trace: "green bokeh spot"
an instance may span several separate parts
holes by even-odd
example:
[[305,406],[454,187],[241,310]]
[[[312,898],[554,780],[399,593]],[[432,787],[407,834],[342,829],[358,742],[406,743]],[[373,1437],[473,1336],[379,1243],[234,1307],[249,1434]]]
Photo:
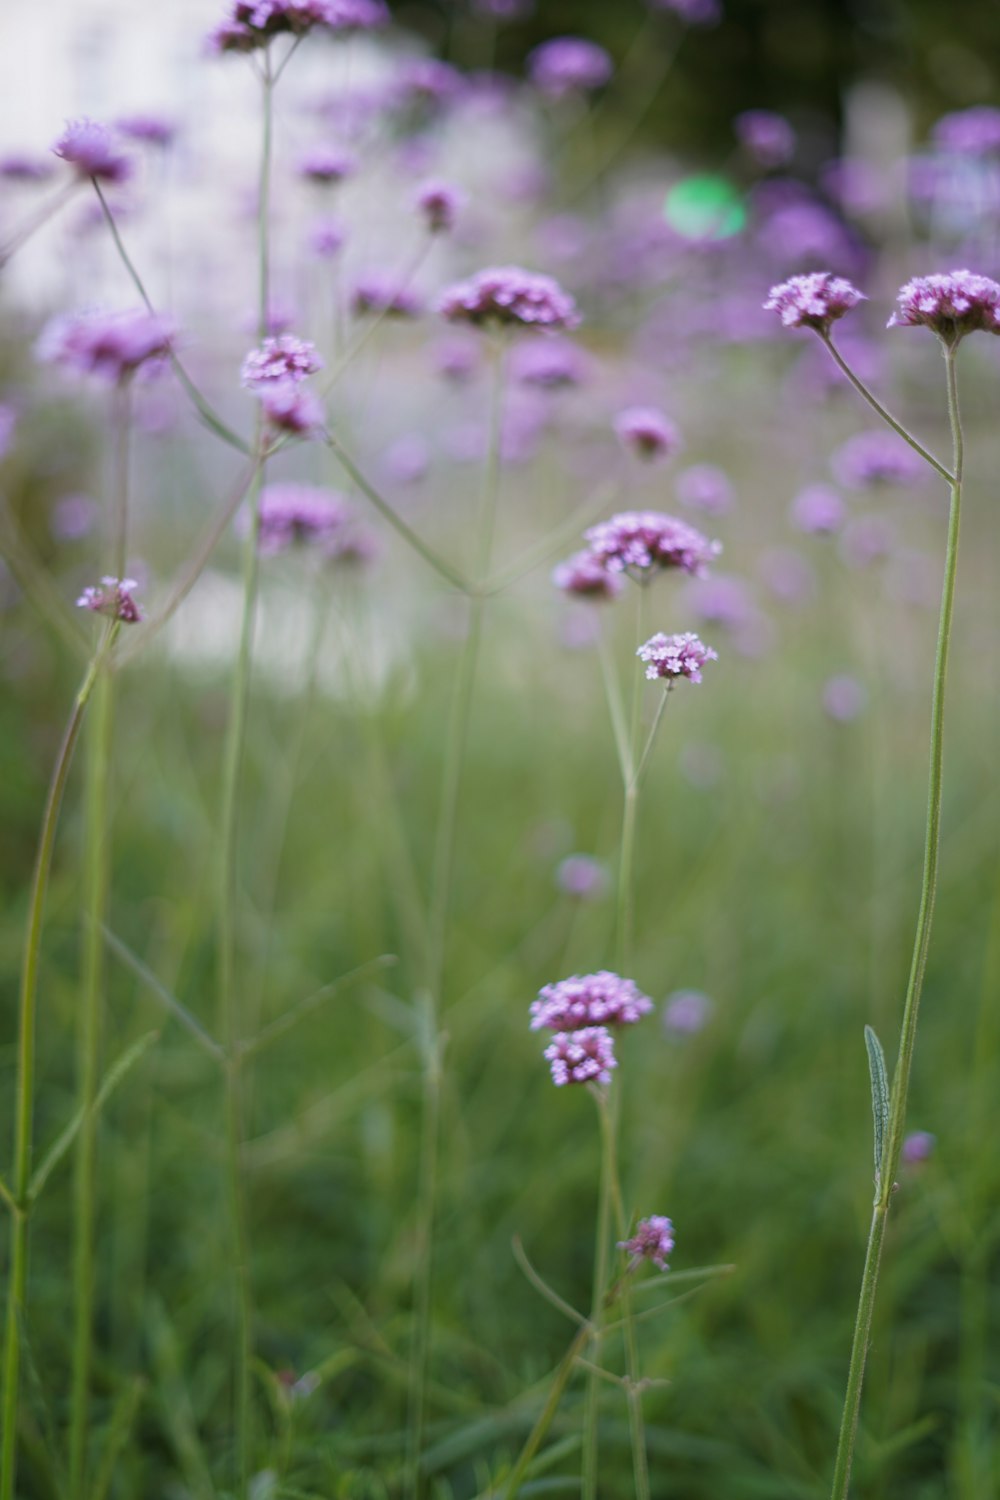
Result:
[[739,194],[727,180],[721,177],[704,174],[686,178],[675,184],[667,194],[664,205],[664,218],[679,235],[692,240],[725,239],[741,232],[746,222],[746,211]]

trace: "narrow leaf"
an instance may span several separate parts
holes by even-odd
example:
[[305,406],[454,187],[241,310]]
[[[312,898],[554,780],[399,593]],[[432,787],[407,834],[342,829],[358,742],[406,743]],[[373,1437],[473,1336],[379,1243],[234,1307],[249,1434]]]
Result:
[[890,1098],[885,1058],[881,1044],[873,1028],[866,1024],[864,1033],[870,1072],[874,1129],[874,1150],[875,1184],[879,1187],[884,1142],[889,1120]]

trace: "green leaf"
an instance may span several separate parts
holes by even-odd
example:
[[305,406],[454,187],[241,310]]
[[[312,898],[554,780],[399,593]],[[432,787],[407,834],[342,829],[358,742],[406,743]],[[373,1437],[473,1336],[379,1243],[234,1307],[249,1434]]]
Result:
[[880,1183],[881,1167],[884,1143],[889,1120],[890,1098],[885,1058],[881,1044],[873,1028],[867,1025],[864,1032],[870,1072],[874,1129],[874,1160],[876,1189]]

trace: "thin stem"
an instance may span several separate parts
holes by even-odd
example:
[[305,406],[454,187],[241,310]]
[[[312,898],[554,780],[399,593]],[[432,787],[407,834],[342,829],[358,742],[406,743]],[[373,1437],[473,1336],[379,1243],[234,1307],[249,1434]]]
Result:
[[508,1477],[504,1492],[505,1500],[515,1500],[522,1482],[531,1463],[550,1427],[575,1366],[593,1331],[590,1322],[583,1324],[568,1348],[555,1373],[545,1404]]
[[953,484],[955,476],[927,449],[888,411],[849,365],[835,345],[830,334],[820,334],[821,338],[838,367],[862,397],[882,419],[893,430],[949,484]]
[[74,177],[72,181],[64,185],[44,204],[35,213],[31,215],[0,249],[0,268],[6,265],[22,246],[61,209],[80,185],[81,179]]
[[[606,1302],[611,1302],[616,1291],[621,1303],[621,1325],[624,1337],[626,1364],[626,1384],[636,1500],[650,1500],[650,1494],[638,1347],[631,1301],[630,1275],[626,1270],[609,1295]],[[617,1108],[611,1106],[606,1098],[599,1102],[602,1136],[618,1235],[625,1237],[626,1222],[617,1163]]]
[[397,283],[393,287],[385,303],[363,329],[354,341],[338,360],[320,387],[320,393],[324,398],[330,393],[343,373],[390,315],[393,301],[406,290],[425,259],[434,240],[429,235],[421,244],[416,254],[406,267]]
[[941,817],[945,694],[957,570],[964,459],[964,441],[959,407],[954,347],[945,347],[948,406],[953,448],[953,476],[932,699],[928,801],[922,884],[912,959],[903,1012],[899,1047],[890,1098],[889,1121],[879,1174],[856,1319],[832,1489],[832,1500],[847,1500],[857,1432],[865,1368],[887,1219],[902,1147],[908,1091],[914,1051],[919,1008],[929,945],[937,885]]
[[655,713],[653,722],[635,772],[635,781],[638,788],[649,760],[661,721],[666,708],[672,684],[668,681],[664,687],[663,692]]
[[[642,703],[645,679],[641,663],[635,660],[633,668],[633,687],[627,761],[628,773],[624,778],[624,802],[619,866],[616,943],[619,972],[626,974],[631,967],[634,923],[634,859],[636,816],[639,791],[638,766]],[[646,587],[641,583],[637,587],[636,624],[637,639],[640,644],[645,637]]]
[[[411,1349],[407,1434],[406,1493],[413,1500],[420,1494],[420,1459],[423,1446],[433,1277],[433,1240],[438,1168],[442,1046],[438,1031],[446,953],[447,922],[450,910],[459,801],[474,685],[481,644],[485,596],[478,585],[469,598],[467,630],[460,657],[446,743],[428,919],[427,967],[422,991],[424,1072],[418,1198],[417,1254],[413,1340]],[[499,487],[505,346],[499,340],[494,348],[488,443],[478,526],[477,575],[480,584],[488,576]]]
[[616,1176],[614,1156],[616,1150],[617,1106],[609,1108],[606,1093],[595,1089],[601,1128],[601,1161],[595,1234],[594,1268],[590,1317],[593,1351],[586,1384],[582,1457],[582,1500],[597,1500],[598,1484],[599,1416],[601,1369],[600,1364],[602,1327],[609,1273],[609,1244],[613,1193]]
[[21,976],[19,1011],[18,1067],[15,1112],[15,1155],[10,1263],[7,1297],[3,1366],[3,1396],[0,1441],[0,1500],[14,1500],[20,1358],[20,1349],[26,1304],[28,1255],[29,1201],[32,1167],[37,992],[42,930],[53,848],[61,804],[88,702],[104,661],[119,631],[115,621],[105,632],[78,691],[53,772],[43,816],[29,902],[25,950]]
[[111,563],[113,575],[120,579],[125,575],[128,538],[128,485],[131,400],[130,380],[126,379],[115,388],[113,400],[112,423],[114,447],[112,489],[113,505],[112,528],[113,543]]

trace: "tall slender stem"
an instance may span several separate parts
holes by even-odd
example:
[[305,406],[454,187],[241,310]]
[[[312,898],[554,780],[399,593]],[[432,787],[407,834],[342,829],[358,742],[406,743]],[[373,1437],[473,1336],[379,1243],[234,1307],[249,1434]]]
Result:
[[[486,598],[478,585],[469,597],[467,629],[460,656],[446,744],[429,909],[426,976],[421,994],[424,1070],[418,1188],[417,1267],[415,1282],[414,1329],[410,1355],[406,1474],[407,1495],[413,1500],[420,1494],[420,1462],[424,1433],[433,1271],[433,1241],[437,1191],[442,1060],[442,1046],[438,1026],[445,967],[447,926],[451,900],[459,800]],[[489,430],[475,558],[479,585],[486,580],[490,567],[499,486],[505,345],[499,336],[494,348]]]
[[919,1008],[930,939],[937,884],[941,815],[945,694],[957,570],[964,457],[964,442],[959,408],[954,347],[945,347],[948,406],[953,452],[950,508],[932,699],[928,802],[921,893],[911,965],[903,1011],[899,1048],[890,1097],[889,1120],[878,1179],[858,1305],[832,1489],[832,1500],[847,1500],[857,1432],[867,1353],[890,1202],[900,1159]]
[[3,1394],[0,1415],[0,1500],[14,1500],[21,1339],[26,1306],[31,1173],[32,1163],[37,994],[42,931],[52,856],[60,809],[85,711],[103,662],[120,629],[116,621],[106,630],[79,689],[54,768],[43,816],[29,903],[24,959],[21,973],[17,1081],[15,1113],[15,1154],[9,1278],[7,1292],[3,1368]]
[[614,1154],[616,1150],[617,1106],[609,1103],[606,1094],[602,1092],[597,1100],[601,1126],[601,1160],[595,1233],[594,1264],[590,1319],[592,1330],[592,1343],[585,1396],[582,1459],[582,1500],[598,1500],[599,1413],[601,1382],[600,1369],[602,1326],[609,1275],[609,1246],[612,1206],[612,1192],[615,1179]]
[[[638,1346],[631,1301],[630,1275],[627,1270],[617,1283],[621,1307],[621,1323],[624,1337],[630,1436],[636,1495],[636,1500],[650,1500],[650,1494]],[[618,1111],[610,1109],[607,1099],[599,1099],[602,1137],[609,1178],[610,1192],[617,1232],[622,1238],[626,1235],[627,1227],[618,1169],[617,1146]],[[608,1294],[606,1302],[611,1300],[613,1292]]]
[[950,471],[903,426],[882,404],[870,389],[849,365],[835,345],[830,334],[820,336],[838,367],[855,389],[882,420],[950,484],[954,482],[954,472]]

